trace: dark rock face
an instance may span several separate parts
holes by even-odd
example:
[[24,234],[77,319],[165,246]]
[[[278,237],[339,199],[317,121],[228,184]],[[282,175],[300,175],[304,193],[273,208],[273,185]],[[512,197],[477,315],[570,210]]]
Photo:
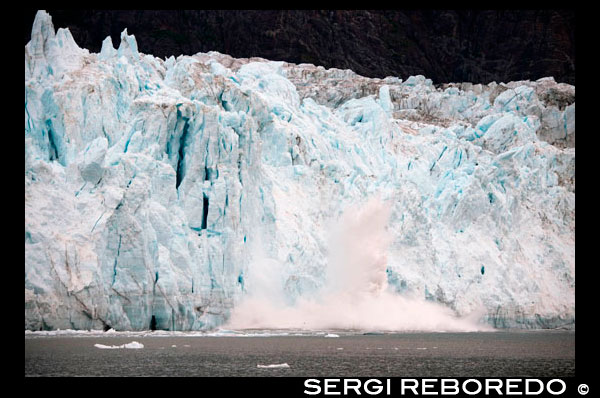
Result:
[[[136,37],[141,52],[163,57],[183,54],[190,55],[213,50],[236,57],[260,57],[297,63],[311,63],[329,68],[351,69],[361,75],[369,77],[397,76],[404,79],[411,75],[422,74],[437,83],[452,82],[488,83],[492,81],[504,82],[553,76],[557,82],[575,84],[575,10],[456,10],[324,11],[302,10],[252,10],[248,11],[226,10],[118,10],[47,10],[53,18],[55,28],[68,27],[79,46],[99,53],[103,38],[109,35],[118,47],[120,32],[125,28]],[[25,12],[25,45],[29,40],[35,10]]]

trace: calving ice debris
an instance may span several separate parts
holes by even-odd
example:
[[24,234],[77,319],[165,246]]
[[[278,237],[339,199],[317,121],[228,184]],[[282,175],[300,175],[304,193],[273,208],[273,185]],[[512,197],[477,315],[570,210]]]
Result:
[[[288,308],[311,314],[312,327],[344,327],[349,314],[358,329],[397,330],[478,330],[485,327],[574,328],[575,306],[575,87],[546,78],[533,81],[482,84],[460,83],[436,86],[424,76],[367,78],[350,71],[255,58],[241,59],[214,52],[162,59],[139,51],[135,37],[124,30],[116,44],[107,36],[98,54],[79,47],[67,28],[55,29],[48,12],[37,12],[30,41],[25,47],[25,330],[139,330],[203,331],[234,323],[239,326],[268,327],[275,318],[238,312],[240,308],[268,308],[271,314],[284,314]],[[394,313],[400,303],[405,312],[417,314],[409,317]]]

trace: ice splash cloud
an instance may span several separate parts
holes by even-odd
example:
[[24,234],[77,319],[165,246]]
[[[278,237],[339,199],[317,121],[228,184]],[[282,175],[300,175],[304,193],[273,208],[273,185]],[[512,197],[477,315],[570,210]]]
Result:
[[226,327],[236,329],[276,329],[283,328],[316,330],[345,329],[368,331],[466,331],[491,330],[489,326],[479,322],[483,312],[476,311],[465,317],[459,317],[450,309],[438,304],[419,299],[402,296],[389,290],[386,275],[388,246],[391,240],[387,227],[391,209],[390,204],[375,196],[362,206],[352,206],[347,209],[332,230],[326,282],[314,295],[299,296],[293,304],[284,299],[282,279],[276,268],[282,266],[274,261],[264,261],[251,268],[253,273],[249,275],[248,294],[234,309]]

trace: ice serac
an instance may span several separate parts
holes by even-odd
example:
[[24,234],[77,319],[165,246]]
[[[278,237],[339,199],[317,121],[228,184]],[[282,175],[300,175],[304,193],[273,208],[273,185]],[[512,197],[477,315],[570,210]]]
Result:
[[574,327],[575,253],[575,88],[549,79],[483,85],[455,83],[437,87],[424,77],[369,79],[349,71],[258,59],[237,59],[215,52],[161,59],[139,52],[134,36],[124,31],[117,49],[107,37],[99,55],[79,48],[67,29],[54,30],[50,16],[41,10],[35,18],[31,40],[25,47],[25,329],[205,330],[223,325],[259,279],[268,277],[290,306],[322,288],[330,275],[328,228],[347,209],[364,204],[376,194],[389,206],[388,240],[385,256],[386,293],[442,304],[460,317],[485,307],[485,321],[496,327]]

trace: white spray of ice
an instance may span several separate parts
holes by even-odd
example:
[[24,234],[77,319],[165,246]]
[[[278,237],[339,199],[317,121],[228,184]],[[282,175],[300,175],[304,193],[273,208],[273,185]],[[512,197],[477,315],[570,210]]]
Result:
[[375,196],[362,207],[355,206],[347,209],[331,233],[326,284],[318,293],[309,297],[301,296],[291,305],[283,290],[282,276],[278,270],[279,264],[271,259],[263,259],[254,264],[248,281],[249,291],[245,299],[235,306],[226,327],[236,329],[294,329],[323,330],[338,329],[396,331],[475,331],[490,330],[489,326],[478,323],[480,313],[476,311],[465,317],[457,317],[451,309],[439,304],[419,299],[399,295],[388,290],[386,269],[387,265],[387,250],[390,243],[390,237],[386,230],[390,214],[390,206]]

